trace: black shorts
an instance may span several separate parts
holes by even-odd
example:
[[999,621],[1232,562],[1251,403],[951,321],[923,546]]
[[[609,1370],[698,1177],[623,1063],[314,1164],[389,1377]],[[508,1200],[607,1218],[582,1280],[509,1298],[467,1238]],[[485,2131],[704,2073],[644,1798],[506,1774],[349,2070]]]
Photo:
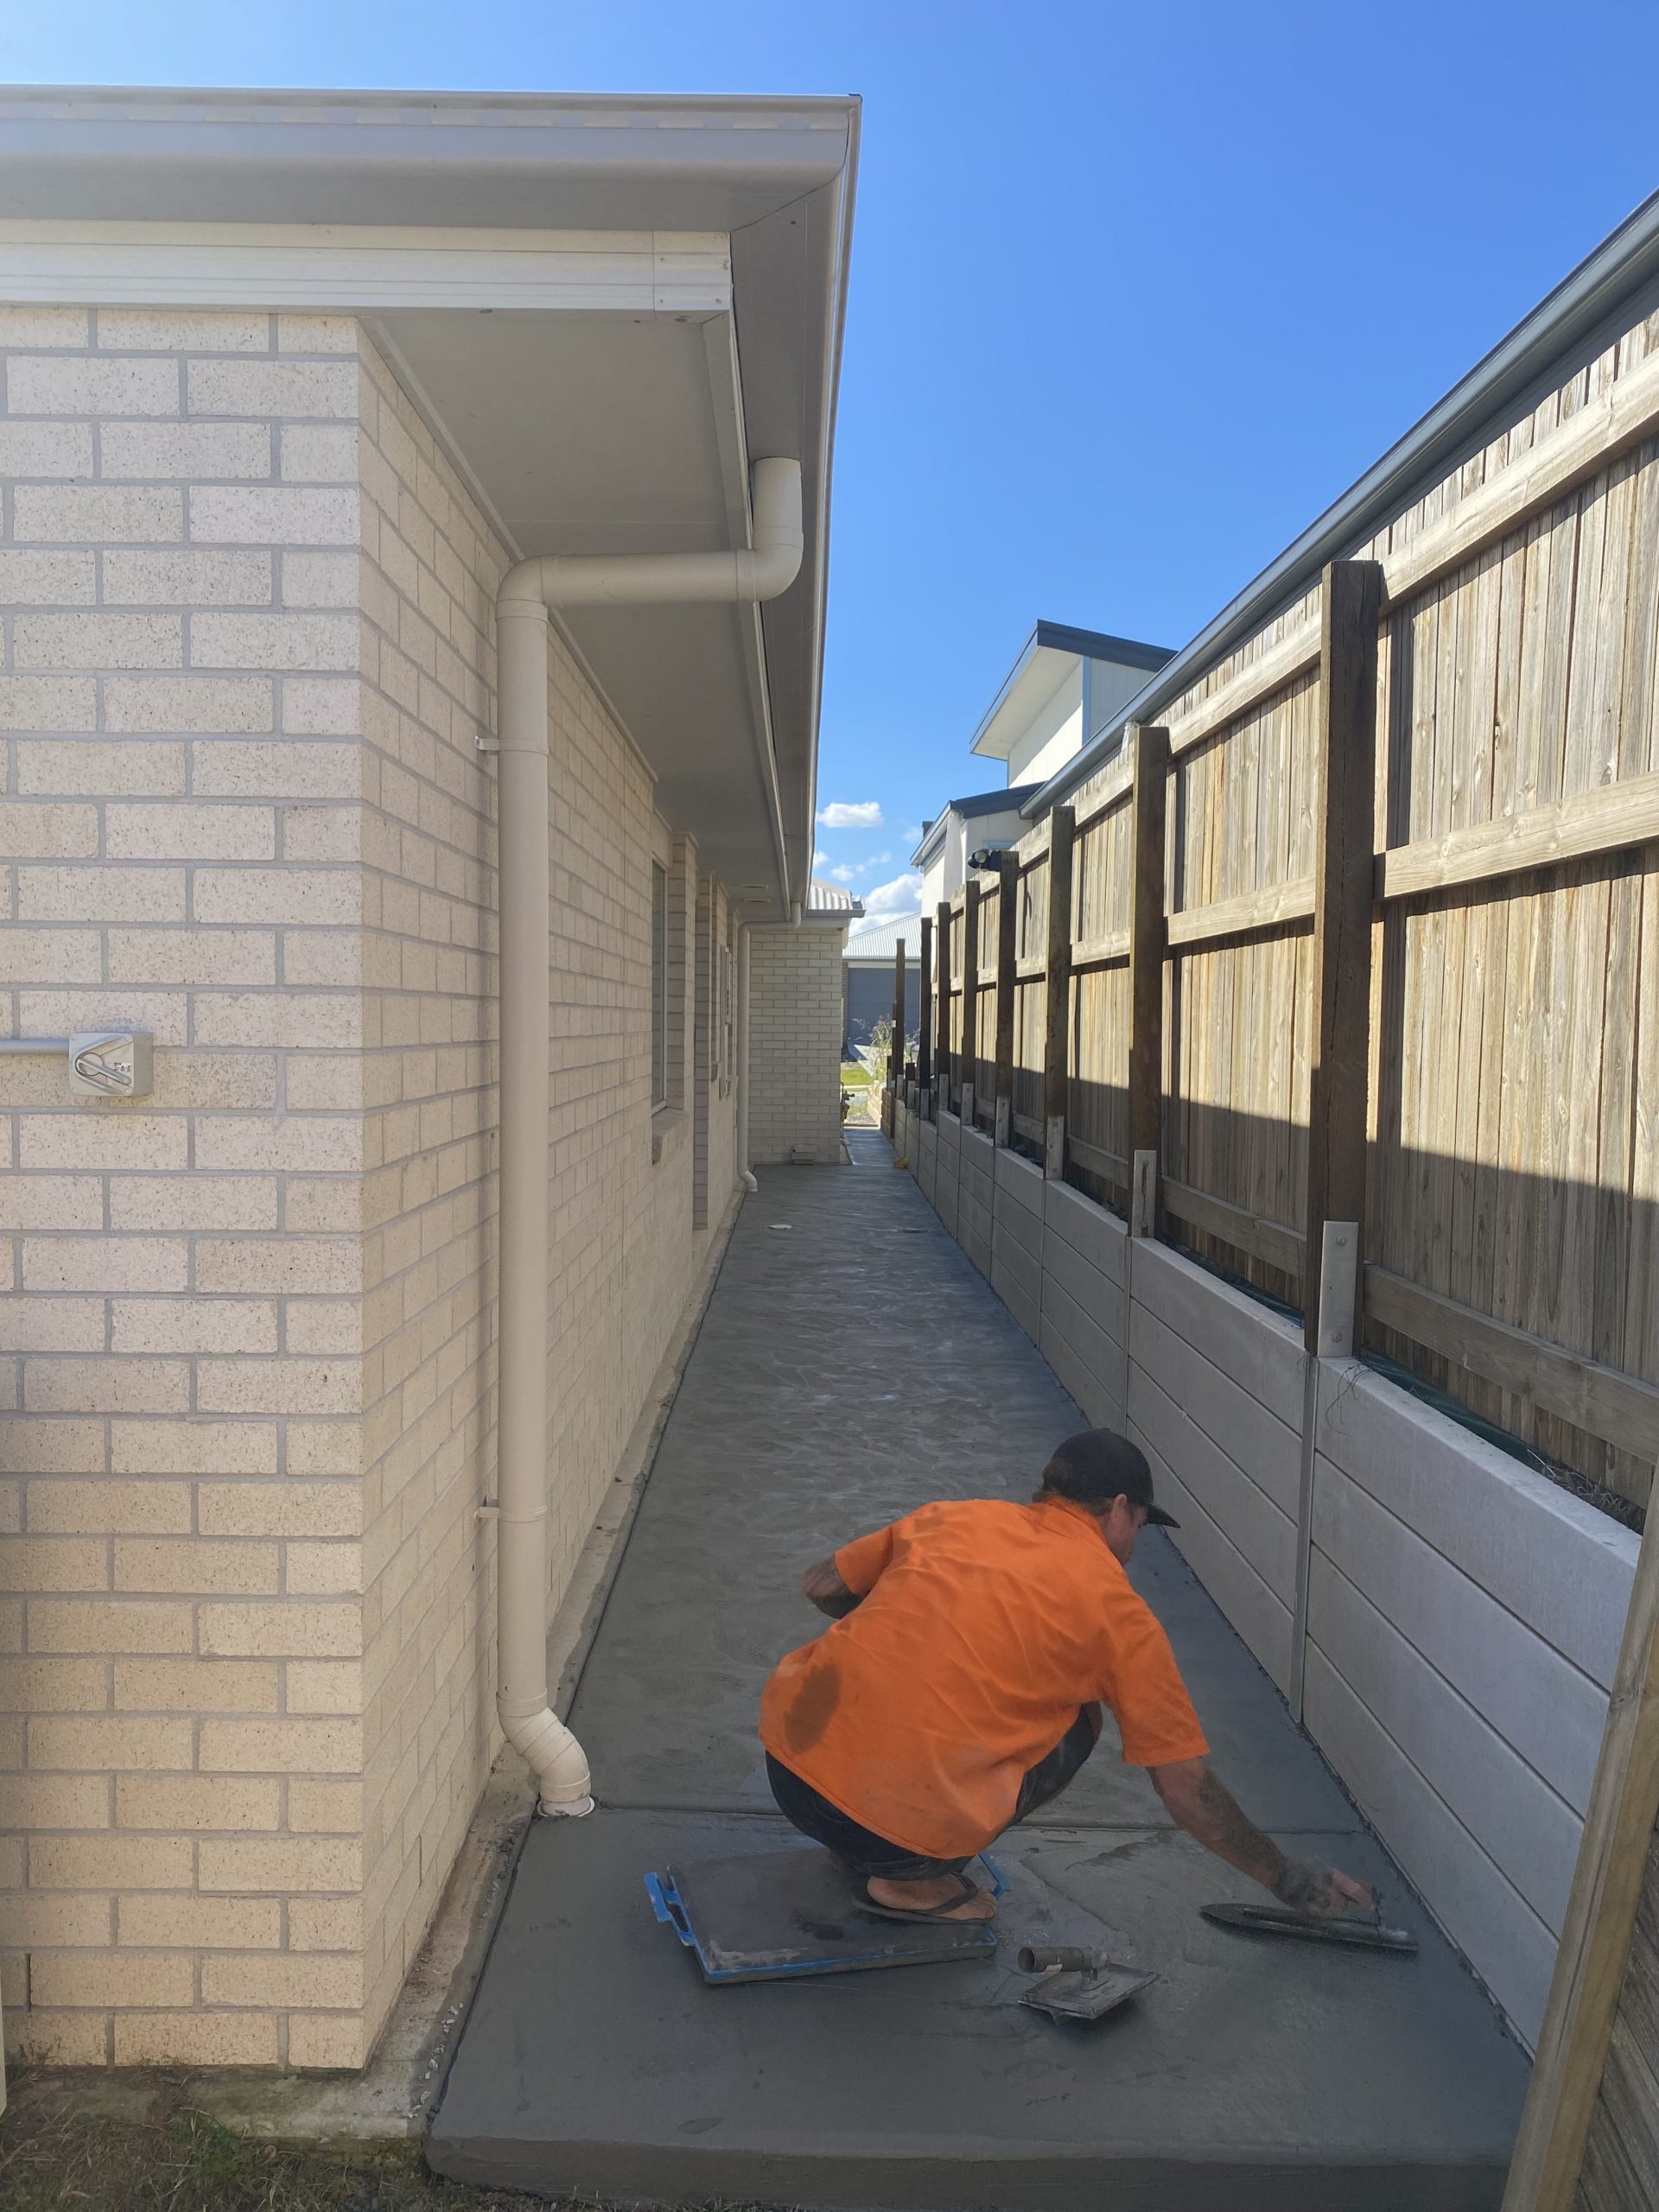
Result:
[[[861,1827],[768,1752],[766,1765],[774,1800],[796,1828],[825,1847],[861,1877],[899,1880],[920,1880],[963,1871],[975,1854],[949,1859],[929,1858],[910,1851]],[[1055,1747],[1025,1775],[1010,1826],[1058,1796],[1071,1782],[1095,1747],[1102,1726],[1098,1707],[1086,1705]]]

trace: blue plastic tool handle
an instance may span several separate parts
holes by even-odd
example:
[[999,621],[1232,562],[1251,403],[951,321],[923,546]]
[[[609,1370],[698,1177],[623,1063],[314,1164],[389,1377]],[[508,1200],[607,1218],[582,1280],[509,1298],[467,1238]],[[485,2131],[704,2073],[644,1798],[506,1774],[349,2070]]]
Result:
[[646,1892],[658,1921],[673,1928],[683,1946],[694,1947],[695,1939],[675,1885],[657,1873],[648,1872],[644,1878]]

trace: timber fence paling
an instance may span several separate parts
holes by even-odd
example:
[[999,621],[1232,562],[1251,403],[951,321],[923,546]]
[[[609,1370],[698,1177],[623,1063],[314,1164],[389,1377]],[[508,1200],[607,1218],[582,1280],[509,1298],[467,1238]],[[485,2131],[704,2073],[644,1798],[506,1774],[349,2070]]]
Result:
[[[1136,1220],[1136,1155],[1153,1154],[1168,1236],[1303,1311],[1316,1307],[1326,1221],[1346,1223],[1359,1338],[1545,1452],[1644,1503],[1655,1461],[1649,1408],[1659,1378],[1659,353],[1610,387],[1491,450],[1448,498],[1434,493],[1170,704],[1161,770],[1146,764],[1142,731],[987,885],[970,878],[942,950],[941,1037],[957,1004],[957,1096],[965,1120],[1042,1155],[1046,1171]],[[1162,807],[1154,890],[1148,807]]]

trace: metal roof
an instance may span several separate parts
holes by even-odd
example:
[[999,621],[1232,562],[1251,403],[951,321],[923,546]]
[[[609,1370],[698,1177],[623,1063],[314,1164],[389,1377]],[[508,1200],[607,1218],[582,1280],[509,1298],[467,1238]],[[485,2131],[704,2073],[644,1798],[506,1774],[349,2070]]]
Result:
[[804,912],[811,918],[849,920],[861,917],[864,912],[861,902],[843,888],[815,877],[810,882]]
[[899,941],[903,940],[908,957],[919,958],[920,942],[920,916],[917,916],[873,926],[849,938],[842,957],[849,961],[881,962],[891,965]]

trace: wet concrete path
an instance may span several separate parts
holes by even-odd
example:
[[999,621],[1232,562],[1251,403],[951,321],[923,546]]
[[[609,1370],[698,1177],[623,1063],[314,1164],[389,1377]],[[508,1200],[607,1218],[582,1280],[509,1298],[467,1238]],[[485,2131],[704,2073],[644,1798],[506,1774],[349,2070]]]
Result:
[[592,1759],[601,1810],[589,1821],[533,1827],[428,2147],[441,2172],[503,2186],[666,2201],[742,2198],[817,2206],[1241,2208],[1494,2208],[1525,2082],[1525,2063],[1247,1653],[1165,1539],[1143,1540],[1134,1577],[1168,1628],[1223,1774],[1253,1815],[1289,1847],[1383,1884],[1389,1910],[1425,1938],[1416,1961],[1250,1942],[1203,1923],[1199,1903],[1261,1894],[1173,1831],[1143,1777],[1103,1748],[1061,1801],[997,1847],[1003,1862],[1093,1914],[1161,1981],[1131,2009],[1092,2029],[1064,2029],[1018,2008],[1010,1941],[994,1961],[713,1990],[645,1904],[646,1870],[782,1843],[753,1728],[760,1688],[772,1662],[817,1626],[795,1587],[804,1564],[931,1497],[1028,1495],[1047,1451],[1083,1417],[877,1136],[854,1133],[850,1169],[770,1169],[741,1212],[570,1716]]

